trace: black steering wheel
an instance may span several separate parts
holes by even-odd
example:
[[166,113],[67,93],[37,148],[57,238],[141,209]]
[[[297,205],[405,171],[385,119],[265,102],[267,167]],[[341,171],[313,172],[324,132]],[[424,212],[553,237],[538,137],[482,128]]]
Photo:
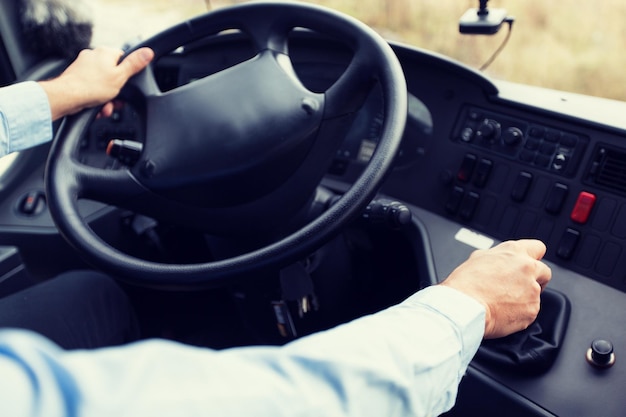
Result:
[[[129,81],[125,89],[139,104],[145,125],[145,141],[138,161],[133,166],[117,170],[104,170],[85,165],[77,159],[80,143],[99,109],[87,110],[66,120],[50,150],[45,179],[50,211],[58,228],[67,241],[91,263],[133,284],[177,288],[194,288],[221,285],[237,275],[265,267],[285,265],[305,256],[339,233],[345,224],[356,217],[373,197],[391,166],[400,143],[407,115],[406,85],[400,64],[388,44],[369,27],[352,18],[326,8],[296,3],[260,2],[220,9],[170,28],[136,47],[147,46],[155,50],[155,60],[184,45],[233,29],[247,35],[255,52],[254,57],[227,69],[167,92],[160,91],[150,67]],[[78,201],[87,198],[226,236],[271,236],[249,252],[211,262],[183,264],[159,263],[140,259],[117,250],[98,237],[79,214]],[[384,100],[384,120],[378,146],[359,178],[341,198],[312,220],[307,218],[317,189],[354,117],[373,85],[379,84]],[[343,73],[326,91],[313,92],[303,86],[291,65],[288,47],[289,33],[302,27],[346,44],[354,56]]]

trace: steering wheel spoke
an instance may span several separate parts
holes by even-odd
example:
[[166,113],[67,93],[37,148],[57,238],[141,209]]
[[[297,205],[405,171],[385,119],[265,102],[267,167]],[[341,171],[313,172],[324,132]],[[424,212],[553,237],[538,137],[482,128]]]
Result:
[[[159,96],[161,94],[161,90],[159,88],[153,71],[151,66],[148,66],[141,72],[133,77],[129,80],[128,85],[134,87],[142,96],[147,98]],[[128,90],[128,86],[126,87]]]
[[125,202],[142,194],[146,191],[134,178],[129,169],[119,169],[113,170],[94,168],[83,165],[77,165],[76,173],[78,180],[78,197],[102,202],[123,207]]
[[357,55],[342,75],[326,92],[326,96],[328,104],[326,110],[327,117],[337,117],[349,113],[357,111],[362,104],[370,90],[376,80],[373,75],[374,67],[369,60],[364,60],[361,55]]
[[[114,170],[92,167],[83,164],[74,159],[74,152],[70,149],[63,149],[55,142],[51,149],[50,154],[55,156],[49,158],[46,170],[46,187],[49,195],[55,196],[49,199],[50,209],[54,219],[63,220],[67,208],[63,204],[75,204],[80,199],[88,199],[114,205],[124,206],[124,202],[136,197],[145,191],[132,175],[129,170],[124,168]],[[64,202],[59,204],[57,200],[57,196],[65,196]],[[66,123],[71,125],[77,122],[70,119]]]

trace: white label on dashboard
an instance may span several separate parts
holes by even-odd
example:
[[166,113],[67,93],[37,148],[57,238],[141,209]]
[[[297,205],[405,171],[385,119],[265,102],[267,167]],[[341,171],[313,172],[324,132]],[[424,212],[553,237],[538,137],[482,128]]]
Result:
[[468,245],[477,249],[488,249],[492,247],[494,243],[494,240],[484,235],[475,232],[465,228],[461,228],[455,235],[455,239],[458,241]]

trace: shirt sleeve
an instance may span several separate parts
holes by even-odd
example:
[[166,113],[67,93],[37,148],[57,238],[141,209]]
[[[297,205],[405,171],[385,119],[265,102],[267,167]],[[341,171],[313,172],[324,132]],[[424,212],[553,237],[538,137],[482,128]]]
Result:
[[40,85],[33,81],[28,81],[0,88],[0,156],[35,146],[52,139],[52,128],[51,113],[47,95]]
[[23,415],[52,416],[206,416],[325,416],[417,416],[438,415],[454,405],[458,384],[481,341],[484,329],[484,308],[477,302],[451,288],[436,286],[421,291],[396,306],[338,327],[303,338],[281,347],[242,347],[218,351],[159,340],[144,341],[119,348],[65,352],[36,335],[17,331],[0,331],[0,375],[13,375],[10,381],[0,377],[0,415],[19,416],[19,409],[37,413]]

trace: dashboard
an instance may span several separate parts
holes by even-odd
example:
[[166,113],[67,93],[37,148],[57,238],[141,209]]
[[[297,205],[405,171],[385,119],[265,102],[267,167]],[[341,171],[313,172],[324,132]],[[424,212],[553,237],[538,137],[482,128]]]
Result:
[[[626,384],[625,352],[626,286],[626,128],[623,121],[626,105],[622,103],[494,81],[469,68],[438,55],[401,45],[393,45],[404,69],[409,92],[409,116],[402,144],[393,170],[379,194],[409,206],[427,245],[422,262],[433,263],[437,281],[441,280],[473,251],[506,239],[539,238],[549,247],[546,258],[554,273],[552,288],[565,302],[567,310],[557,356],[547,369],[534,374],[493,365],[478,358],[473,362],[460,390],[458,411],[497,415],[506,406],[507,415],[534,416],[624,416],[626,409],[622,391]],[[153,70],[163,92],[247,59],[253,53],[243,37],[226,35],[193,44],[161,59]],[[381,95],[375,88],[358,114],[348,138],[340,145],[324,184],[339,191],[357,178],[376,146],[383,117]],[[329,87],[346,66],[351,54],[339,44],[304,33],[294,37],[291,56],[295,70],[305,85],[315,92]],[[79,153],[84,163],[114,169],[123,162],[105,154],[110,138],[142,143],[141,110],[129,100],[117,103],[113,119],[96,120]],[[586,357],[593,341],[611,341],[616,364],[605,367],[593,365]],[[475,396],[492,398],[491,404],[476,406]]]

